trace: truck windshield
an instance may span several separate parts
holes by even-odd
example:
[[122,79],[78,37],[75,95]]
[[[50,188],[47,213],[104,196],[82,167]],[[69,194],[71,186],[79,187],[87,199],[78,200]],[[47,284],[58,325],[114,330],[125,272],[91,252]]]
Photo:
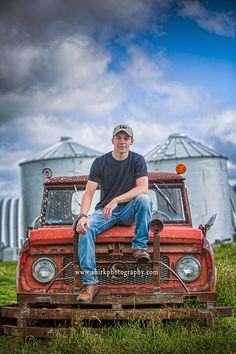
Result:
[[[44,217],[44,224],[50,225],[63,224],[72,224],[76,218],[80,211],[80,204],[84,190],[74,188],[65,188],[49,188],[46,195],[46,207]],[[165,223],[182,223],[187,221],[183,202],[182,189],[178,186],[158,186],[154,184],[154,185],[150,187],[148,193],[153,202],[153,210],[158,211],[158,217]],[[96,190],[89,213],[91,214],[95,209],[95,207],[100,198],[100,190]]]
[[[80,212],[80,205],[82,197],[84,190],[72,188],[61,189],[57,188],[58,189],[50,189],[47,191],[46,202],[45,219],[44,223],[49,225],[52,224],[72,224]],[[95,207],[98,202],[100,198],[100,191],[96,189],[95,193],[90,210],[90,213],[94,211]]]
[[164,222],[169,223],[182,223],[187,222],[187,218],[184,205],[182,188],[179,186],[158,186],[157,184],[153,184],[153,185],[149,190],[149,195],[153,202],[153,208],[157,213],[157,217]]

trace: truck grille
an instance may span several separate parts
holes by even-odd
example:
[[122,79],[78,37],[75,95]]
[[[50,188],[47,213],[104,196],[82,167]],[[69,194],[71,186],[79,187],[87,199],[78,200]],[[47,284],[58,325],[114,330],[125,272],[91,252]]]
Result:
[[[122,256],[120,260],[112,260],[112,256],[96,256],[97,265],[98,279],[100,284],[110,285],[113,284],[135,284],[140,285],[145,284],[149,284],[153,283],[153,268],[152,263],[144,264],[129,263],[129,261],[134,261],[133,256]],[[63,278],[69,278],[64,280],[65,284],[73,284],[73,268],[72,264],[64,270]],[[161,265],[161,284],[165,284],[168,283],[169,274],[169,270],[165,267]],[[65,256],[63,263],[63,267],[72,261],[72,256]],[[169,266],[169,260],[167,256],[161,256],[161,262]],[[102,264],[98,261],[107,261],[107,263]]]

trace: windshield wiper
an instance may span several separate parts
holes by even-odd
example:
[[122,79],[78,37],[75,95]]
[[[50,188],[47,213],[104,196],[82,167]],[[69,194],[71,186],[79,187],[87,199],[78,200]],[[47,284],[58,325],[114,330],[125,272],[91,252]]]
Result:
[[[80,207],[81,205],[81,204],[79,200],[77,198],[75,194],[74,197],[75,199],[79,205]],[[78,192],[76,185],[74,185],[74,189],[77,194]]]
[[169,207],[173,210],[176,215],[178,215],[174,207],[171,203],[169,199],[161,190],[155,183],[153,184],[158,192],[163,198],[167,203]]

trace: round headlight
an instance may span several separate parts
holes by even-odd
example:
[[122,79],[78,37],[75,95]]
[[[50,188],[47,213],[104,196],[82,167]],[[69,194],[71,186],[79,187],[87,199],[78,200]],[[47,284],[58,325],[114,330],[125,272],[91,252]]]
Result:
[[51,281],[55,276],[57,272],[57,267],[55,263],[51,259],[47,258],[40,258],[33,264],[32,269],[32,273],[34,278],[39,282],[43,283],[47,283]]
[[182,258],[177,262],[176,269],[177,273],[183,281],[190,282],[194,281],[200,276],[201,270],[201,266],[199,261],[195,258],[191,256],[187,256]]

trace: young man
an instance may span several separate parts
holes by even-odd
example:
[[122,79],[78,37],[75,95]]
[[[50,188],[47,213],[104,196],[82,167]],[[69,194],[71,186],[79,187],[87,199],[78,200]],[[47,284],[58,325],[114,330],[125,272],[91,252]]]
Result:
[[[98,292],[98,280],[96,272],[95,247],[95,240],[97,235],[115,225],[131,225],[135,222],[135,235],[132,241],[132,246],[134,257],[137,262],[148,262],[150,258],[147,252],[148,231],[152,213],[152,203],[150,198],[147,194],[148,188],[147,166],[144,157],[134,152],[130,151],[130,147],[133,143],[133,131],[127,124],[120,124],[114,128],[112,142],[114,147],[112,151],[95,159],[91,167],[85,191],[82,198],[80,213],[77,220],[76,230],[79,234],[79,257],[82,276],[83,288],[76,300],[80,303],[91,303],[94,297]],[[100,201],[96,206],[95,211],[92,215],[87,216],[96,189],[99,183],[101,188],[101,197]]]

